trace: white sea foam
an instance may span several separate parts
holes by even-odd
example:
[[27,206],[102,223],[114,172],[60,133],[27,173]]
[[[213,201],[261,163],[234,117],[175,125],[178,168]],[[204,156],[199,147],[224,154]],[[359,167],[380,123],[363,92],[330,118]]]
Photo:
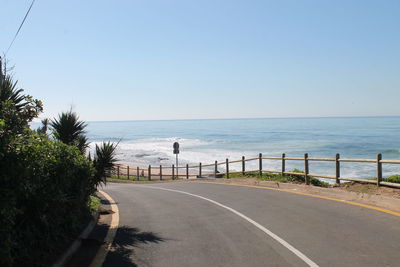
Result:
[[[148,138],[129,141],[121,141],[118,146],[117,153],[118,159],[122,162],[140,165],[146,165],[150,164],[157,165],[168,165],[175,164],[175,156],[173,153],[172,145],[175,141],[180,143],[179,165],[188,164],[197,164],[201,162],[205,164],[214,162],[216,160],[223,161],[227,158],[230,160],[235,160],[239,159],[244,155],[250,157],[256,157],[255,153],[251,151],[247,151],[239,152],[227,149],[217,148],[220,141],[207,141],[198,139],[176,138],[173,137],[169,138]],[[94,150],[95,145],[102,142],[93,142],[91,145],[91,150]],[[253,165],[251,162],[249,166]],[[232,170],[236,169],[234,166]]]
[[[260,152],[265,156],[279,156],[284,152],[289,157],[303,157],[304,153],[309,153],[309,157],[334,157],[336,153],[341,153],[341,158],[374,158],[377,153],[383,153],[383,159],[400,159],[398,134],[400,118],[377,118],[359,119],[355,118],[309,119],[278,119],[244,120],[200,120],[186,121],[124,122],[90,123],[89,136],[91,141],[106,140],[118,140],[122,138],[117,150],[119,161],[142,166],[150,165],[170,165],[175,163],[175,156],[172,152],[172,144],[177,140],[180,144],[179,165],[189,164],[196,165],[200,162],[204,164],[210,164],[215,161],[238,160],[243,156],[247,158],[257,157]],[[348,163],[342,163],[341,173],[343,177],[366,178],[376,176],[376,164]],[[311,161],[310,166],[310,174],[335,175],[335,162],[317,162]],[[280,170],[282,163],[278,160],[263,160],[263,169],[272,170]],[[399,173],[399,165],[384,164],[384,176]],[[304,169],[304,161],[286,161],[286,169],[291,170],[295,168]],[[246,170],[258,168],[258,161],[246,162]],[[241,170],[241,162],[229,165],[232,171]],[[224,165],[219,165],[219,170],[224,170]],[[91,143],[92,151],[96,142]],[[214,167],[206,168],[212,171]]]
[[[210,141],[195,139],[169,137],[171,138],[147,138],[129,141],[121,141],[118,146],[117,155],[119,161],[141,166],[154,165],[170,165],[175,164],[175,156],[172,152],[172,145],[175,141],[180,143],[179,165],[204,163],[202,164],[212,164],[216,160],[223,163],[227,158],[231,161],[238,160],[243,156],[247,158],[253,158],[258,156],[257,151],[239,151],[226,149],[219,140]],[[356,163],[350,164],[342,164],[341,173],[341,177],[360,178],[374,177],[376,170],[374,164]],[[316,174],[334,175],[335,171],[333,163],[325,162],[310,162],[310,172]],[[280,170],[282,163],[278,160],[263,160],[263,170]],[[287,170],[291,170],[295,168],[303,170],[305,164],[301,161],[287,161],[286,166]],[[384,171],[384,177],[398,173],[398,166],[389,165],[385,165]],[[254,170],[258,169],[259,165],[258,161],[248,161],[246,164],[246,170]],[[240,171],[242,167],[240,163],[230,164],[230,171]],[[95,145],[102,142],[91,142],[90,149],[93,153]],[[213,171],[213,167],[205,167],[203,171]],[[225,166],[221,165],[217,168],[221,171],[225,171]]]
[[[197,139],[177,138],[172,137],[170,138],[147,138],[130,141],[121,141],[118,146],[117,155],[120,162],[141,166],[154,165],[170,165],[175,164],[175,156],[172,152],[172,144],[176,141],[180,143],[179,165],[191,164],[196,165],[200,162],[204,164],[212,164],[216,160],[223,163],[227,158],[231,161],[238,160],[243,156],[247,158],[253,158],[258,156],[257,151],[240,151],[223,148],[218,140],[213,141],[209,141]],[[376,176],[376,168],[374,164],[358,163],[347,163],[341,165],[341,176],[352,178],[367,178]],[[310,162],[310,173],[326,175],[334,175],[335,171],[334,163],[330,162]],[[280,160],[263,160],[263,170],[281,170],[281,164]],[[287,161],[286,166],[287,171],[295,168],[303,170],[305,164],[301,161]],[[384,172],[384,176],[390,176],[398,173],[398,166],[394,165],[385,165]],[[248,161],[246,164],[246,170],[255,170],[259,168],[258,161]],[[240,162],[230,164],[230,171],[240,171],[242,167]],[[92,142],[90,148],[93,154],[95,145],[102,142]],[[213,167],[205,167],[204,172],[213,171]],[[218,166],[219,171],[225,171],[225,165]]]

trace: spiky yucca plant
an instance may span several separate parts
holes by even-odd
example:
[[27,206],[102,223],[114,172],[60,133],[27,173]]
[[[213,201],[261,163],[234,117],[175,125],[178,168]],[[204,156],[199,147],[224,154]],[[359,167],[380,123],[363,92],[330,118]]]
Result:
[[95,168],[97,172],[95,184],[97,186],[102,183],[106,184],[106,177],[109,176],[114,167],[117,160],[116,157],[116,149],[119,143],[103,142],[100,146],[96,144],[95,149],[95,153],[93,163]]
[[11,76],[6,76],[2,78],[4,79],[0,79],[0,102],[7,101],[11,101],[14,105],[17,111],[21,111],[27,104],[26,97],[23,93],[24,89],[17,89],[17,81],[13,83]]
[[42,102],[36,99],[34,99],[29,95],[24,94],[24,89],[17,89],[17,82],[14,82],[10,75],[0,75],[0,143],[0,147],[8,142],[15,137],[25,133],[28,128],[28,123],[32,121],[36,117],[43,111]]
[[69,145],[76,145],[84,155],[86,149],[88,145],[87,139],[85,135],[85,129],[87,125],[84,121],[80,121],[78,115],[71,110],[70,111],[59,114],[58,119],[54,119],[49,123],[52,128],[52,132],[55,139]]

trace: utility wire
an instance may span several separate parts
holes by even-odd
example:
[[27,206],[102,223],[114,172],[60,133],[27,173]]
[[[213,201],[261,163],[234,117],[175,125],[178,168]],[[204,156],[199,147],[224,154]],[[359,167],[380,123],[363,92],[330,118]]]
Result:
[[28,15],[29,14],[32,7],[35,1],[36,0],[33,0],[23,19],[15,35],[6,52],[5,55],[6,56],[12,46],[22,27]]

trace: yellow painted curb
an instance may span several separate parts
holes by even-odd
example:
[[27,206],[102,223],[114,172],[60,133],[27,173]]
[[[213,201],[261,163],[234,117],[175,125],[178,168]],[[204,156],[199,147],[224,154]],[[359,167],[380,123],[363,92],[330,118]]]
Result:
[[110,226],[104,241],[104,243],[99,249],[95,257],[90,265],[90,267],[101,267],[108,253],[111,249],[113,241],[115,237],[119,224],[119,210],[117,205],[116,205],[114,200],[108,194],[101,190],[99,190],[99,194],[100,192],[107,200],[110,203],[111,209],[114,213],[112,214]]
[[378,211],[396,216],[400,217],[400,212],[398,212],[378,207],[360,203],[352,201],[343,200],[325,196],[317,195],[309,193],[297,192],[291,190],[285,189],[280,189],[271,187],[263,186],[248,185],[234,184],[230,183],[230,184],[225,183],[211,182],[195,182],[198,183],[204,183],[213,184],[226,185],[235,186],[246,187],[263,189],[270,190],[281,191],[295,194],[308,196],[316,198],[324,199],[338,202],[345,203],[356,206],[358,206]]

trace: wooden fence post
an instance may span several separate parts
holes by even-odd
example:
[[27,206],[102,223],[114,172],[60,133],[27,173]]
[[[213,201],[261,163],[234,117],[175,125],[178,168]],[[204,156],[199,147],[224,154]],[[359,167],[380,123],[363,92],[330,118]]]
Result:
[[139,180],[140,172],[139,174],[140,170],[139,172],[139,167],[137,165],[137,180]]
[[160,165],[160,180],[162,180],[162,165]]
[[176,179],[175,178],[175,168],[173,163],[172,165],[172,180]]
[[382,159],[382,154],[380,153],[378,154],[377,155],[377,186],[379,187],[382,180],[382,163],[380,162]]
[[117,178],[120,179],[120,167],[118,164],[117,169]]
[[217,173],[218,169],[217,171],[218,165],[217,167],[218,162],[216,160],[215,162],[215,166],[214,173],[216,179],[217,177]]
[[151,181],[151,165],[149,165],[148,170],[148,180]]
[[306,185],[309,185],[310,183],[308,173],[309,175],[309,168],[308,153],[305,153],[304,156],[304,160],[305,168],[304,173],[305,181]]
[[245,158],[246,157],[242,156],[242,175],[246,174],[245,173]]
[[228,180],[229,178],[229,161],[227,157],[226,162],[226,176]]
[[262,153],[259,153],[259,175],[262,176]]
[[189,179],[189,166],[190,165],[186,164],[186,179]]
[[129,165],[127,165],[127,178],[129,181],[129,175],[130,177],[129,170]]
[[202,164],[200,161],[199,166],[199,178],[203,177],[202,176]]
[[285,153],[282,154],[282,160],[281,173],[282,177],[284,175],[286,170],[285,169]]
[[336,172],[335,176],[336,180],[336,184],[339,185],[340,183],[340,160],[339,162],[340,158],[340,154],[338,153],[337,153],[335,158],[336,168]]

